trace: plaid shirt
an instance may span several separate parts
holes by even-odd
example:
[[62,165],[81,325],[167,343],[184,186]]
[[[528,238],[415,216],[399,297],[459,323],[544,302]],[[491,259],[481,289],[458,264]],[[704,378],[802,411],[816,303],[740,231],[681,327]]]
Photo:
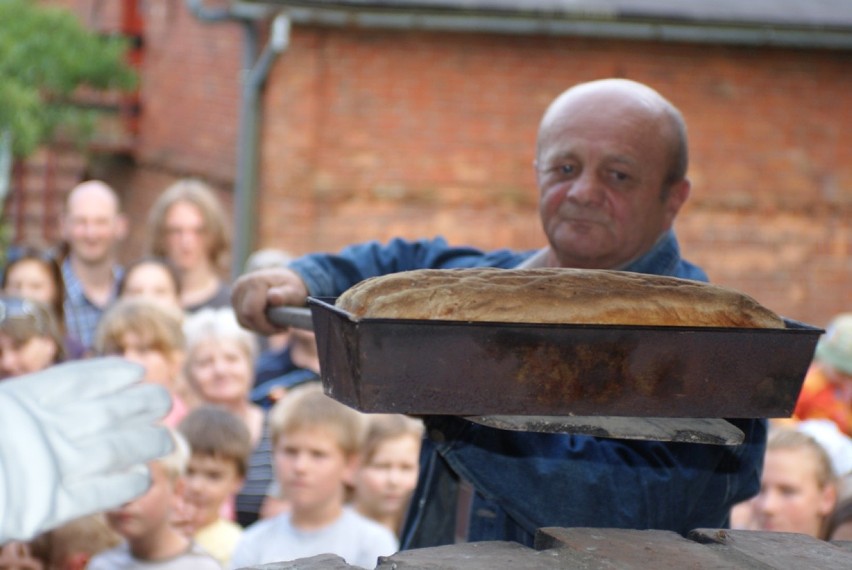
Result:
[[80,341],[86,351],[90,350],[93,344],[95,331],[102,314],[117,296],[118,285],[123,275],[123,269],[117,265],[113,267],[113,291],[109,301],[106,306],[100,307],[96,305],[86,297],[82,284],[74,273],[68,258],[62,263],[62,272],[65,288],[64,310],[68,335]]

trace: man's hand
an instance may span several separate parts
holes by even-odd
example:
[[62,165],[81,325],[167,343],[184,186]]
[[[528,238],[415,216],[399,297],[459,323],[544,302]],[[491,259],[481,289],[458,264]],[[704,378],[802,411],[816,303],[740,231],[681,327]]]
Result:
[[271,323],[266,317],[266,308],[276,306],[305,306],[309,292],[305,284],[296,272],[285,268],[277,268],[254,271],[246,274],[237,279],[233,286],[231,300],[239,323],[245,327],[267,335],[278,333],[286,330]]

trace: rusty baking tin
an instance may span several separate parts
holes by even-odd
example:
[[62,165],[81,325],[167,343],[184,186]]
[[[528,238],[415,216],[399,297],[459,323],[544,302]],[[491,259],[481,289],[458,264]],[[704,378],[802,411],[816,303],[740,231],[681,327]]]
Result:
[[822,329],[786,319],[787,329],[740,329],[697,327],[525,324],[389,319],[356,319],[332,305],[333,300],[310,298],[309,303],[315,328],[325,392],[359,411],[472,416],[493,414],[670,417],[700,418],[785,417],[791,415]]

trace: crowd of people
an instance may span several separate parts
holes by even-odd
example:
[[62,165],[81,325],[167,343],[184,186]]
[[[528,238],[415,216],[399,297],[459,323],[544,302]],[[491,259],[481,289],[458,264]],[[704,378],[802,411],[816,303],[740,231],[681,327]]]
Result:
[[852,537],[852,315],[840,314],[820,340],[793,419],[732,419],[746,436],[742,445],[721,446],[498,430],[450,416],[407,417],[395,414],[361,414],[327,397],[319,387],[320,366],[315,339],[309,331],[280,329],[265,318],[269,305],[303,305],[308,295],[333,297],[365,278],[406,269],[487,266],[508,268],[561,267],[612,269],[707,280],[704,271],[682,258],[672,225],[690,193],[686,128],[679,110],[650,87],[627,80],[602,80],[573,86],[554,100],[542,118],[534,159],[545,247],[536,251],[482,250],[450,246],[442,239],[358,244],[335,254],[314,254],[292,259],[282,250],[264,250],[251,257],[244,275],[232,284],[224,275],[229,246],[227,214],[213,190],[199,179],[179,180],[164,191],[149,211],[146,255],[122,264],[118,253],[129,227],[116,192],[103,181],[87,180],[69,191],[63,212],[62,243],[47,251],[21,244],[7,255],[0,300],[0,379],[20,377],[77,359],[119,356],[142,367],[144,382],[159,385],[171,396],[172,408],[162,420],[174,444],[172,453],[150,464],[151,484],[146,493],[123,505],[75,519],[24,542],[7,543],[0,551],[0,568],[58,568],[234,568],[330,552],[367,569],[399,549],[481,540],[512,540],[531,546],[537,527],[570,526],[668,529],[683,534],[694,528],[742,528],[805,533],[823,540]]
[[[164,567],[169,568],[230,568],[248,561],[268,562],[253,545],[265,541],[264,524],[273,523],[273,535],[290,536],[296,554],[320,554],[328,549],[366,566],[397,550],[401,519],[416,481],[422,422],[404,417],[362,414],[337,403],[319,390],[319,366],[314,335],[307,330],[265,338],[240,326],[230,303],[230,284],[225,274],[230,239],[226,211],[213,190],[199,179],[174,182],[155,202],[149,214],[147,248],[142,257],[120,264],[120,248],[129,228],[116,191],[101,180],[84,181],[69,191],[64,205],[61,243],[47,249],[21,244],[9,250],[3,272],[0,299],[0,382],[40,372],[65,362],[117,356],[142,368],[142,382],[162,386],[171,397],[171,410],[161,419],[175,445],[171,454],[149,464],[151,484],[147,492],[128,503],[68,521],[28,540],[0,545],[0,569],[46,568],[55,569]],[[290,259],[282,250],[262,250],[250,257],[247,272]],[[289,557],[287,548],[268,553],[277,560]]]

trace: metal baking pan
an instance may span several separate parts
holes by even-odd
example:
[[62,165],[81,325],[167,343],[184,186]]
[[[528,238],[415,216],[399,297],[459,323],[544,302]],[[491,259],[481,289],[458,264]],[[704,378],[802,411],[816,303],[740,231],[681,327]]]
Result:
[[685,327],[527,324],[391,319],[356,319],[333,305],[332,299],[308,299],[317,338],[324,390],[337,400],[363,412],[391,412],[421,415],[621,416],[667,418],[726,418],[785,417],[791,415],[822,329],[787,319],[785,329],[746,329]]

